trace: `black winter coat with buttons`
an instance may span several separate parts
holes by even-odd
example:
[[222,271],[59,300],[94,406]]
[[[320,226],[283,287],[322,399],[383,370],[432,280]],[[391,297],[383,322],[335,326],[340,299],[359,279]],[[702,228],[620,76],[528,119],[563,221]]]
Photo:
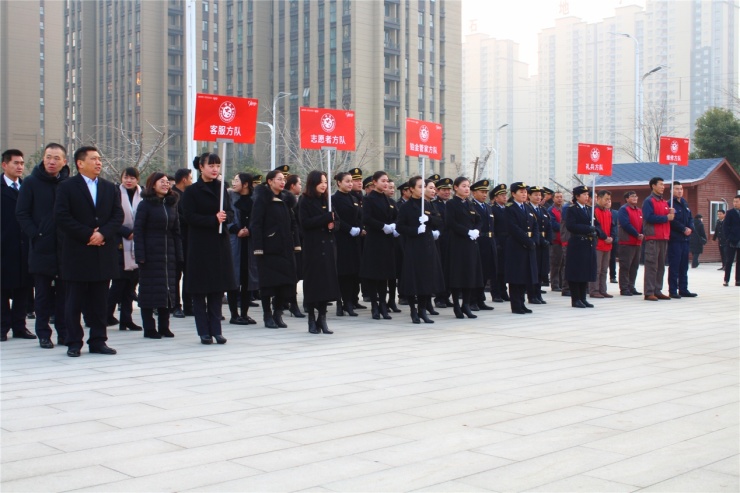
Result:
[[338,226],[338,221],[333,223],[334,229],[329,230],[329,225],[334,221],[332,213],[328,211],[327,200],[323,198],[304,196],[299,201],[298,207],[299,215],[299,222],[303,236],[302,254],[303,258],[303,283],[304,301],[308,303],[325,302],[339,299],[340,295],[337,271],[335,233]]
[[134,226],[134,247],[136,261],[139,267],[139,296],[138,303],[141,308],[151,308],[172,307],[176,305],[177,281],[176,269],[179,262],[183,262],[183,254],[180,233],[177,204],[179,196],[171,192],[161,199],[155,195],[147,195],[145,191],[137,209]]

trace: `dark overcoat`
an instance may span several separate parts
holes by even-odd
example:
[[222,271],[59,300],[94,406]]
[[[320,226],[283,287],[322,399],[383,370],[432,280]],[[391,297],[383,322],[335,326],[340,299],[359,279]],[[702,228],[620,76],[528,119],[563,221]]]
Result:
[[425,201],[425,216],[429,219],[426,224],[426,230],[423,234],[418,233],[421,212],[420,199],[411,198],[401,206],[397,220],[397,229],[401,236],[403,248],[403,259],[398,289],[400,294],[404,296],[429,296],[445,291],[445,286],[442,265],[432,232],[432,209],[430,202]]
[[61,245],[57,238],[57,231],[54,212],[58,185],[69,178],[70,169],[66,164],[57,176],[52,177],[46,173],[42,162],[33,169],[30,175],[23,181],[16,208],[16,215],[21,228],[28,237],[30,242],[29,259],[29,273],[34,274],[42,274],[48,276],[54,276],[59,273],[58,264]]
[[392,234],[385,234],[382,227],[387,224],[396,224],[397,210],[395,205],[383,194],[374,190],[364,198],[362,207],[363,211],[363,223],[367,232],[364,242],[360,272],[360,277],[364,279],[377,280],[386,280],[396,278],[396,265],[395,242]]
[[303,282],[304,302],[309,303],[326,302],[339,299],[340,294],[337,270],[337,262],[335,236],[334,232],[339,222],[334,222],[334,229],[328,229],[329,224],[334,221],[333,213],[328,211],[328,204],[325,198],[304,196],[300,198],[298,205],[299,221],[302,232]]
[[183,261],[177,204],[179,196],[172,192],[160,199],[156,194],[144,196],[137,209],[134,226],[134,244],[136,261],[139,266],[139,290],[138,303],[141,308],[175,307],[177,302],[177,264]]
[[359,273],[361,258],[361,239],[359,235],[354,237],[350,235],[350,230],[354,227],[362,228],[362,209],[356,196],[351,193],[345,193],[338,191],[332,195],[332,207],[339,220],[334,229],[334,235],[336,240],[337,260],[337,272],[338,276],[355,275]]
[[[79,282],[96,282],[110,280],[119,277],[118,253],[116,237],[123,222],[124,214],[121,206],[119,189],[111,182],[98,177],[96,204],[94,203],[83,175],[79,174],[59,184],[54,211],[61,249],[60,276],[63,280]],[[89,246],[88,242],[96,228],[104,237],[105,244],[101,246]]]
[[553,239],[553,233],[550,214],[546,208],[540,206],[536,208],[532,206],[532,208],[538,223],[538,230],[539,234],[536,249],[536,254],[538,274],[539,280],[543,281],[549,278],[549,272],[550,268],[549,259],[549,248]]
[[707,240],[706,234],[703,222],[699,219],[695,218],[693,223],[694,225],[690,238],[690,252],[693,254],[703,254],[703,246],[706,244]]
[[[184,216],[188,226],[188,240],[186,266],[184,270],[184,292],[202,294],[229,291],[237,288],[234,272],[227,224],[233,221],[233,214],[228,194],[225,193],[223,203],[219,204],[221,182],[217,180],[206,182],[199,180],[185,190],[182,199]],[[227,217],[220,234],[218,220],[216,214],[222,210],[226,212]]]
[[[0,180],[0,233],[0,252],[2,252],[2,259],[0,265],[0,284],[3,290],[12,290],[32,286],[32,281],[28,271],[28,252],[29,246],[28,237],[22,231],[15,214],[19,191],[7,185],[3,176]],[[22,182],[21,189],[26,185]]]
[[250,232],[255,255],[257,262],[259,283],[260,287],[275,287],[287,285],[293,285],[297,282],[296,267],[294,251],[301,248],[296,240],[295,225],[290,208],[285,200],[291,193],[275,195],[266,183],[255,187],[252,212],[250,219]]
[[594,282],[596,278],[596,244],[598,221],[594,218],[594,227],[591,226],[591,207],[582,207],[577,204],[572,204],[568,209],[565,219],[565,223],[570,235],[566,256],[565,279],[571,282]]
[[498,261],[497,254],[497,242],[494,233],[495,229],[494,225],[495,219],[490,205],[486,203],[482,203],[472,202],[471,205],[479,214],[481,218],[480,236],[477,241],[481,258],[482,269],[484,280],[495,279],[496,275]]
[[449,256],[447,268],[448,276],[447,275],[448,286],[452,289],[460,288],[465,289],[483,287],[484,283],[482,267],[477,240],[471,240],[467,233],[471,230],[476,229],[480,230],[481,224],[481,218],[479,213],[475,211],[470,202],[455,196],[445,204],[445,218],[446,230],[449,235]]
[[505,279],[507,283],[520,285],[535,284],[537,280],[536,239],[538,232],[537,222],[533,212],[527,210],[523,211],[516,202],[508,202],[505,208],[507,232],[505,250]]

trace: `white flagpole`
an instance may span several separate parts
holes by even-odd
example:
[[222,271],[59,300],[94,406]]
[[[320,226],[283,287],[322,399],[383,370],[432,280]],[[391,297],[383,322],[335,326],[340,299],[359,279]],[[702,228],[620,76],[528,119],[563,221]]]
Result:
[[328,168],[327,177],[327,185],[328,185],[327,189],[328,197],[328,208],[329,212],[332,212],[332,207],[331,184],[332,177],[331,164],[331,150],[327,150],[327,170]]
[[420,224],[424,224],[422,223],[424,216],[424,199],[425,201],[424,192],[424,186],[425,166],[425,162],[426,156],[420,156],[421,160],[420,174],[422,178],[422,188],[421,203],[421,207]]
[[675,180],[675,164],[671,164],[671,172],[670,193],[670,208],[673,208],[673,192],[672,194],[673,188],[673,184]]
[[[224,141],[221,148],[221,173],[222,177],[220,189],[220,200],[219,205],[220,211],[223,206],[225,190],[226,170],[226,158],[225,160],[226,152],[226,142]],[[223,221],[219,225],[219,235],[223,229]]]
[[592,173],[592,194],[593,194],[591,210],[591,226],[594,226],[595,211],[596,191],[595,192],[596,184],[596,179],[597,173]]

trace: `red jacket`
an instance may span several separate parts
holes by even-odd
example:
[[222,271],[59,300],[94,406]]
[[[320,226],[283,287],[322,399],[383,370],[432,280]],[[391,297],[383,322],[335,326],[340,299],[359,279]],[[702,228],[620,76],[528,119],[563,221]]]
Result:
[[669,208],[669,203],[662,198],[653,193],[643,202],[643,209],[644,227],[643,231],[645,240],[653,240],[668,241],[670,236],[670,223],[668,219]]
[[639,246],[643,242],[638,237],[643,231],[643,216],[642,209],[625,204],[619,211],[619,244],[624,245]]
[[[612,237],[611,228],[612,214],[610,209],[604,209],[598,206],[594,210],[594,215],[600,226],[602,231],[606,234],[607,237]],[[600,238],[597,240],[596,251],[612,251],[612,244],[607,242]]]

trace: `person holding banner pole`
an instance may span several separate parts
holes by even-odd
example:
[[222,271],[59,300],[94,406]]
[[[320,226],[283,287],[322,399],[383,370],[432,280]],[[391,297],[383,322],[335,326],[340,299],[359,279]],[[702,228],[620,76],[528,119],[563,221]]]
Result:
[[386,289],[390,279],[395,279],[396,275],[394,236],[398,236],[396,226],[397,210],[385,194],[389,182],[387,173],[383,171],[376,171],[371,178],[375,189],[368,193],[363,201],[363,223],[367,232],[361,262],[360,275],[371,301],[371,313],[373,319],[378,320],[381,316],[387,320],[391,319],[386,302]]
[[[326,172],[315,170],[308,173],[305,190],[299,201],[298,208],[300,226],[303,232],[303,281],[304,303],[308,311],[308,331],[313,334],[332,334],[328,327],[326,319],[328,303],[339,299],[340,293],[337,271],[335,235],[336,221],[334,213],[329,210],[328,180]],[[318,311],[318,319],[314,311]]]
[[221,171],[221,158],[216,154],[212,153],[202,157],[199,165],[200,179],[185,190],[182,197],[184,215],[189,231],[184,286],[184,290],[191,294],[193,299],[193,309],[197,332],[203,344],[212,344],[214,337],[218,344],[225,344],[227,340],[222,336],[221,319],[222,300],[224,292],[236,289],[237,283],[234,277],[234,273],[228,228],[223,227],[223,222],[233,222],[233,213],[229,196],[220,194],[223,184],[218,178]]
[[412,323],[419,324],[422,320],[426,323],[435,323],[427,315],[427,309],[431,304],[431,297],[444,289],[444,278],[442,274],[442,266],[436,246],[433,227],[431,219],[432,212],[428,204],[424,208],[423,185],[424,181],[421,176],[413,176],[408,182],[412,197],[400,208],[397,227],[403,239],[403,263],[399,280],[399,292],[408,300]]
[[337,302],[337,316],[343,316],[345,311],[349,316],[358,316],[354,309],[355,289],[359,284],[359,272],[362,250],[361,240],[362,224],[362,211],[356,196],[352,193],[353,185],[353,176],[347,172],[340,172],[335,175],[337,189],[332,198],[332,205],[338,220],[334,232],[336,241],[337,271],[341,298]]
[[567,229],[571,233],[566,254],[565,276],[568,281],[571,294],[572,308],[594,308],[586,299],[588,283],[596,280],[597,263],[596,250],[597,227],[592,208],[588,206],[590,192],[587,186],[578,186],[573,189],[573,196],[575,203],[569,208],[565,218]]

